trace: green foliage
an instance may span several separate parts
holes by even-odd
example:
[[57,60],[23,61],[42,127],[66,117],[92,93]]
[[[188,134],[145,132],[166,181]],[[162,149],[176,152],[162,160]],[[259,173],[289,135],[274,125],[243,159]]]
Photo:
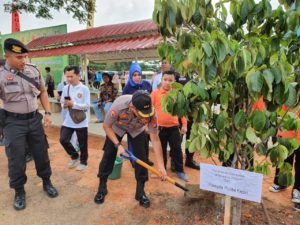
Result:
[[95,2],[92,0],[57,0],[53,1],[35,0],[29,1],[21,0],[13,1],[15,9],[20,12],[33,13],[37,18],[53,19],[51,12],[53,9],[57,11],[62,10],[71,15],[74,16],[72,17],[82,23],[87,22],[88,16],[88,12],[92,12],[95,11]]
[[[214,6],[210,0],[156,0],[153,15],[153,20],[156,24],[161,35],[164,39],[158,50],[159,56],[166,56],[168,60],[172,62],[177,72],[191,76],[194,72],[198,72],[198,77],[181,88],[173,91],[163,101],[164,110],[174,115],[183,116],[191,116],[195,119],[189,145],[189,151],[198,151],[207,158],[214,154],[218,154],[220,161],[227,162],[233,153],[237,161],[230,163],[233,167],[246,168],[265,174],[270,174],[270,165],[265,159],[261,162],[257,161],[253,167],[246,163],[256,153],[262,156],[269,157],[273,166],[281,167],[285,175],[281,179],[287,183],[291,183],[289,168],[284,166],[284,160],[299,146],[294,138],[276,143],[269,150],[267,143],[270,137],[276,136],[278,128],[283,131],[295,129],[300,127],[292,113],[284,113],[281,109],[283,104],[292,108],[298,103],[300,78],[299,67],[300,62],[299,55],[300,40],[296,35],[296,29],[300,23],[300,10],[291,10],[289,1],[280,1],[280,5],[276,8],[272,8],[269,0],[234,0],[218,1]],[[258,107],[255,103],[262,97],[266,107]],[[215,112],[214,107],[220,104],[220,112]],[[230,14],[233,20],[229,25],[227,19]],[[199,130],[205,128],[205,132]]]

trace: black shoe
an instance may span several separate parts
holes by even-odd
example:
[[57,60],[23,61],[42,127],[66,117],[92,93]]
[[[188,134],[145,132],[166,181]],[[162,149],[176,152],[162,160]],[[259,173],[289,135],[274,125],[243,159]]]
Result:
[[33,158],[31,154],[26,154],[25,158],[27,163],[28,162],[29,162],[33,160]]
[[185,165],[187,167],[189,167],[193,169],[200,170],[200,164],[196,163],[194,160],[186,160]]
[[102,204],[104,202],[105,198],[105,196],[106,196],[108,192],[106,188],[105,190],[98,191],[94,199],[94,202],[97,204]]
[[21,192],[16,192],[15,195],[14,204],[13,202],[13,207],[17,210],[21,210],[25,209],[26,205],[25,191],[19,191]]
[[49,182],[44,182],[43,185],[43,189],[47,194],[50,198],[54,198],[58,196],[58,193],[56,189],[52,184],[51,181],[47,181]]
[[138,198],[136,195],[135,199],[138,201],[139,201],[140,206],[144,207],[145,208],[151,207],[150,206],[150,201],[146,195],[144,193],[142,196]]
[[145,195],[143,195],[139,198],[134,198],[140,202],[140,206],[144,207],[145,208],[149,208],[150,206],[150,202],[149,198]]

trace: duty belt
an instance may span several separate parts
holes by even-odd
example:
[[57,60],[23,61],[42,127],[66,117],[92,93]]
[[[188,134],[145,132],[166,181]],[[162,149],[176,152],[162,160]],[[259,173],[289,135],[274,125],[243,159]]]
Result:
[[22,120],[30,119],[34,117],[35,117],[35,116],[38,112],[38,110],[28,113],[17,113],[6,111],[5,110],[5,115],[8,117],[12,117]]

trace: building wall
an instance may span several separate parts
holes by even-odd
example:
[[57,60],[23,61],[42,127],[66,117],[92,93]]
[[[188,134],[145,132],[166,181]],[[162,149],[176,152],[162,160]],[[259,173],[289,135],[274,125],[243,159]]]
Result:
[[[63,34],[67,33],[67,25],[66,24],[62,25],[36,29],[23,31],[15,33],[0,35],[0,59],[4,58],[4,54],[2,46],[6,38],[14,38],[19,40],[26,44],[37,38],[42,37]],[[45,67],[51,67],[51,72],[54,76],[55,83],[57,84],[60,82],[64,67],[69,63],[69,56],[55,56],[57,57],[37,58],[30,59],[30,63],[35,64],[38,68],[43,76],[45,77]]]

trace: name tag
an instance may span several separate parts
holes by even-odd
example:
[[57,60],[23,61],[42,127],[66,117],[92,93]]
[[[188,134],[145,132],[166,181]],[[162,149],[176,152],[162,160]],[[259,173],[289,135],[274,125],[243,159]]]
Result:
[[6,86],[13,85],[18,85],[18,82],[17,81],[14,81],[10,82],[6,82],[5,84]]

